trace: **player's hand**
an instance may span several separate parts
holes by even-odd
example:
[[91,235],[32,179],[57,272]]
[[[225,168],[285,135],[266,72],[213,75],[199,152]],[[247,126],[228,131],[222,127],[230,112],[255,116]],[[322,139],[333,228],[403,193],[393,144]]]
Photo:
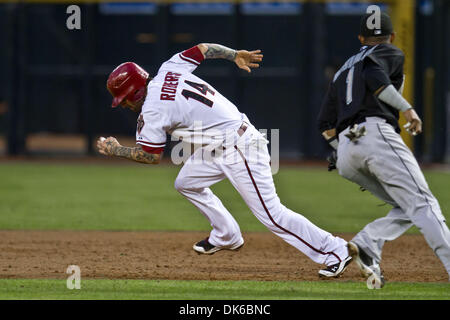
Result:
[[422,131],[422,122],[421,120],[413,108],[412,108],[403,112],[403,114],[407,122],[408,123],[404,126],[407,132],[414,136],[421,133]]
[[238,67],[250,73],[251,72],[251,68],[258,68],[259,66],[258,62],[262,62],[263,55],[261,54],[261,50],[248,51],[246,50],[239,50],[236,52],[236,56],[234,61]]
[[116,138],[112,137],[104,138],[102,137],[97,140],[97,146],[99,153],[103,154],[104,155],[113,155],[112,149],[116,146],[120,146],[120,145]]

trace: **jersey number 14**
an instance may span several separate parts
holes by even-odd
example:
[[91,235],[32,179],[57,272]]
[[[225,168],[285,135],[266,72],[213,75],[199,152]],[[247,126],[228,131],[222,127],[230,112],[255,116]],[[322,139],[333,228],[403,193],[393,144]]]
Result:
[[200,95],[196,92],[184,89],[182,90],[182,94],[188,101],[190,97],[191,98],[200,102],[204,104],[209,107],[213,107],[213,101],[210,100],[204,96],[202,96],[207,95],[208,92],[213,95],[216,93],[212,90],[205,84],[198,83],[187,80],[183,81],[204,95]]

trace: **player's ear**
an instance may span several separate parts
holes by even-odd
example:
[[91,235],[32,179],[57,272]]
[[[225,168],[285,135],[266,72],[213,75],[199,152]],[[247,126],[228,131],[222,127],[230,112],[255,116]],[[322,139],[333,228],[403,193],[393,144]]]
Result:
[[361,44],[363,45],[364,44],[364,40],[365,40],[363,36],[362,35],[358,35],[358,38]]
[[393,43],[395,39],[396,34],[394,33],[393,32],[390,36],[390,43]]

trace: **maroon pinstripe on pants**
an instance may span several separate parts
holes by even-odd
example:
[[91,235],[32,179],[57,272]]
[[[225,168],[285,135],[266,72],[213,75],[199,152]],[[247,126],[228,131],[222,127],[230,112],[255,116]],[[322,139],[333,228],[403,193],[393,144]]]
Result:
[[240,154],[243,160],[250,178],[258,196],[261,203],[266,213],[273,224],[280,229],[289,234],[293,236],[303,243],[311,249],[316,252],[325,255],[333,255],[337,258],[340,263],[342,261],[341,260],[338,255],[333,252],[324,252],[317,249],[303,239],[297,235],[277,224],[274,220],[266,206],[264,201],[260,193],[256,183],[249,167],[247,161],[242,153],[238,148],[239,147],[235,146],[234,147]]

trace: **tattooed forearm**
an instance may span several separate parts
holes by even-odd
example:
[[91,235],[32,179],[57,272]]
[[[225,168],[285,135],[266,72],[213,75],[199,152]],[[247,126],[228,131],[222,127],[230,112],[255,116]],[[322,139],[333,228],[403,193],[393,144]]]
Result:
[[234,60],[236,56],[236,50],[231,49],[222,45],[216,44],[205,44],[208,48],[204,55],[206,59],[214,59],[219,58],[226,59],[231,61],[235,61]]
[[142,150],[141,146],[135,147],[126,147],[119,145],[115,145],[111,147],[111,154],[120,157],[132,160],[143,163],[150,164],[156,164],[159,162],[160,154],[151,154],[146,152]]

